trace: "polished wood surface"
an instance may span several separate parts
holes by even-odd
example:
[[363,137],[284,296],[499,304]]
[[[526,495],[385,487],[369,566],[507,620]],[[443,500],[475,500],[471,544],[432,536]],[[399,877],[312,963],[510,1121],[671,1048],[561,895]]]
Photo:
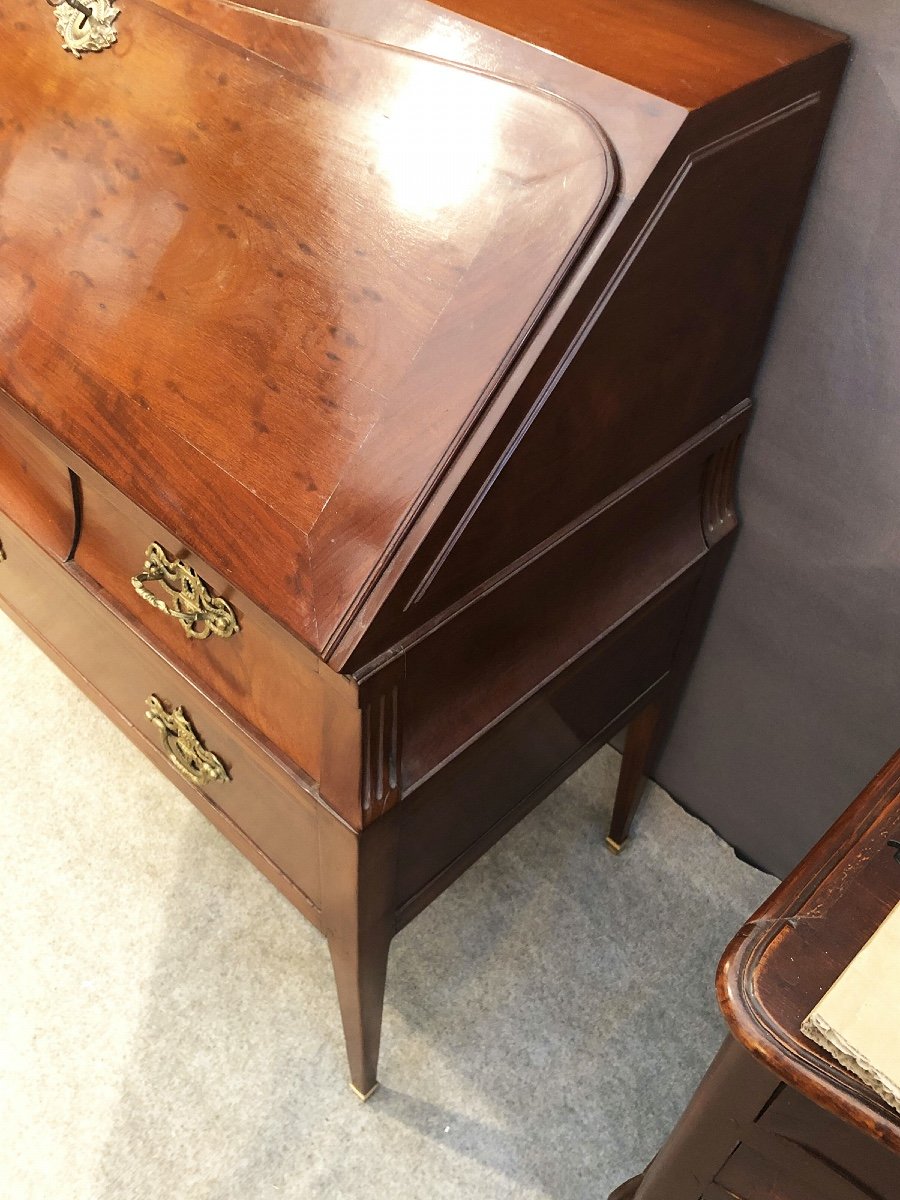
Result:
[[[500,71],[510,54],[525,54],[533,46],[588,69],[592,74],[615,79],[689,109],[708,104],[726,94],[780,71],[783,66],[815,55],[843,40],[840,34],[745,0],[630,0],[626,5],[614,0],[565,0],[550,6],[538,0],[454,0],[440,7],[423,0],[402,0],[388,4],[357,0],[265,0],[255,8],[329,28],[347,31],[390,44],[413,46],[453,61],[470,62],[489,70]],[[172,0],[188,14],[203,11],[199,0]],[[496,37],[497,30],[521,40],[518,47]]]
[[[286,777],[281,766],[217,710],[189,679],[168,667],[139,636],[124,629],[105,605],[94,600],[75,567],[61,568],[8,521],[0,516],[0,539],[6,550],[0,593],[0,606],[168,777],[317,928],[321,928],[317,844],[315,792],[302,779]],[[147,694],[156,690],[165,691],[167,703],[184,704],[214,752],[219,751],[232,778],[227,785],[200,790],[174,769],[162,752],[157,734],[144,716]]]
[[[30,0],[10,25],[3,211],[9,283],[0,334],[0,378],[51,430],[192,547],[203,547],[254,599],[261,576],[280,585],[265,589],[266,603],[315,649],[321,650],[344,606],[376,565],[407,509],[481,405],[611,196],[616,178],[612,153],[600,128],[583,110],[537,91],[425,57],[307,27],[297,31],[302,71],[287,73],[141,0],[132,6],[120,49],[82,64],[59,52],[40,0]],[[223,506],[253,515],[255,554],[251,575],[217,515]],[[323,581],[332,541],[354,548],[339,584]],[[448,358],[448,347],[462,327],[467,337],[464,360]],[[368,469],[365,461],[388,447],[391,461]],[[158,465],[165,487],[147,478],[146,458]],[[354,496],[365,479],[363,527]],[[340,514],[348,492],[353,528]],[[329,537],[322,539],[320,519],[327,508]],[[66,336],[72,326],[81,330],[76,348]]]
[[[323,706],[323,675],[330,670],[305,646],[240,593],[209,564],[170,538],[167,530],[98,479],[82,478],[82,526],[73,561],[102,589],[108,602],[121,610],[124,618],[159,646],[175,663],[227,707],[243,718],[314,781],[321,778]],[[213,592],[231,605],[239,624],[239,631],[227,639],[211,636],[201,641],[188,639],[180,622],[150,606],[137,593],[130,580],[142,570],[146,551],[153,542],[161,543],[169,556],[193,567]],[[160,587],[147,589],[164,597]]]
[[[591,647],[590,632],[612,630],[643,606],[647,597],[662,591],[703,560],[707,548],[696,518],[704,463],[700,455],[688,456],[580,522],[555,542],[552,551],[526,559],[510,577],[476,603],[461,606],[421,631],[415,641],[406,645],[406,685],[410,708],[402,775],[408,787],[431,771],[480,730],[505,715],[526,697],[551,680],[561,666]],[[683,620],[683,611],[658,650],[663,657],[649,673],[640,656],[631,656],[632,683],[615,694],[637,694],[656,681],[668,667]],[[443,717],[441,708],[422,702],[434,692],[435,680],[454,717],[452,724]],[[551,641],[540,636],[547,624],[555,630]],[[648,660],[652,658],[652,638],[645,647]]]
[[[900,863],[888,841],[900,837],[900,752],[891,759],[834,826],[737,935],[723,958],[718,977],[719,1001],[736,1039],[777,1074],[818,1104],[900,1152],[900,1114],[800,1032],[799,1025],[900,900]],[[900,1195],[900,1165],[898,1161],[898,1191]]]
[[[548,5],[538,0],[523,0],[513,5],[504,0],[450,0],[449,9],[630,84],[692,109],[782,69],[786,57],[795,62],[834,45],[839,35],[765,7],[738,0],[633,0],[624,5],[614,0],[592,0],[588,5],[572,0]],[[364,6],[359,0],[323,5],[320,0],[308,0],[309,9],[341,14],[330,19],[341,21]],[[280,0],[279,10],[295,12],[308,6],[303,0]]]
[[315,818],[316,794],[305,779],[287,777],[279,762],[254,750],[252,742],[209,701],[195,681],[161,660],[141,638],[131,633],[97,597],[73,563],[63,572],[7,522],[0,533],[8,556],[3,565],[3,597],[9,609],[25,618],[64,658],[70,669],[85,679],[124,720],[159,767],[180,786],[185,782],[161,749],[158,732],[145,716],[149,694],[158,694],[169,709],[182,705],[205,745],[224,761],[230,780],[204,786],[207,797],[300,889],[315,908],[319,899],[319,869]]
[[609,1200],[824,1200],[898,1200],[900,1196],[900,1113],[801,1033],[800,1024],[900,899],[900,864],[890,843],[900,832],[900,753],[896,754],[833,827],[738,933],[723,956],[718,973],[718,998],[732,1032],[674,1130],[644,1175],[620,1187]]
[[499,30],[424,0],[378,3],[367,0],[264,0],[251,8],[215,0],[160,0],[164,7],[202,24],[229,40],[293,71],[303,64],[296,28],[311,24],[477,69],[569,99],[590,114],[608,134],[620,166],[617,194],[610,209],[612,215],[635,197],[685,117],[685,110],[647,90],[641,97],[642,121],[634,121],[635,89],[613,76],[577,63],[577,36],[573,36],[566,57],[550,54],[539,45],[512,39]]
[[58,558],[66,558],[75,543],[78,520],[74,502],[72,482],[68,468],[20,421],[11,421],[4,424],[0,447],[0,509],[27,530],[34,539]]
[[[77,62],[59,50],[49,9],[33,0],[6,22],[14,52],[0,86],[0,541],[0,601],[156,762],[167,763],[144,706],[149,693],[184,711],[232,779],[177,784],[327,937],[355,1088],[364,1095],[375,1085],[388,951],[392,936],[616,731],[634,721],[614,819],[623,838],[674,713],[737,529],[735,486],[755,373],[846,57],[845,38],[735,0],[566,1],[558,12],[474,2],[455,12],[423,2],[287,1],[276,13],[208,0],[134,0],[119,21],[117,47]],[[239,633],[190,642],[177,622],[139,597],[130,583],[155,540],[236,610]]]

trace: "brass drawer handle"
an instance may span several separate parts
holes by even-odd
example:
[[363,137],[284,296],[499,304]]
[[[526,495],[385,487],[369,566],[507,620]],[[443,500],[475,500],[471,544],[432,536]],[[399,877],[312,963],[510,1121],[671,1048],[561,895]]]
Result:
[[[236,615],[227,601],[212,594],[194,569],[180,560],[170,559],[160,544],[154,542],[147,549],[144,571],[132,578],[131,583],[140,597],[153,607],[180,621],[188,638],[203,640],[212,633],[226,639],[240,630]],[[145,587],[146,583],[159,583],[172,603],[158,597]]]
[[168,712],[158,696],[151,694],[146,701],[147,709],[146,716],[160,731],[162,748],[170,762],[185,778],[198,785],[229,781],[228,772],[219,758],[204,747],[193,727],[180,706]]

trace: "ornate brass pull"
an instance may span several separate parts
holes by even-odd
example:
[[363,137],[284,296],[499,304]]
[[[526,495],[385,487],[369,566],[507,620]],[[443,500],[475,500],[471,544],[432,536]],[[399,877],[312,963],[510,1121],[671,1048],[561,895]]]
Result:
[[[152,543],[147,549],[144,570],[130,581],[140,597],[153,607],[180,621],[187,637],[200,640],[207,638],[212,633],[225,639],[240,630],[237,618],[231,606],[223,599],[212,594],[194,569],[180,560],[170,559],[159,543]],[[146,583],[159,583],[173,602],[172,606],[164,599],[159,598],[145,587]]]
[[3,547],[2,541],[0,541],[0,563],[6,561],[6,554]]
[[185,778],[198,785],[229,781],[228,772],[219,758],[204,747],[193,727],[180,706],[168,712],[158,696],[151,694],[146,701],[147,709],[146,716],[160,731],[162,747],[170,762]]

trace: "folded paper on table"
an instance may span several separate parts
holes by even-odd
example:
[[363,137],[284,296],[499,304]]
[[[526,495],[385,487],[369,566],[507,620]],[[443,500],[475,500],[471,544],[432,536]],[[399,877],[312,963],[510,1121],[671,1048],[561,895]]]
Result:
[[845,1067],[871,1087],[893,1107],[900,1110],[900,1022],[897,1017],[900,997],[900,908],[898,904],[801,1024],[803,1033],[824,1048]]

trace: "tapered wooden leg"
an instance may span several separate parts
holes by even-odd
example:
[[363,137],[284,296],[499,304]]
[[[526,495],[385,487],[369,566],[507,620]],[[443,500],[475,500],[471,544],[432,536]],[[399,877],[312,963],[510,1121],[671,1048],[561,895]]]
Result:
[[328,937],[349,1063],[351,1087],[361,1099],[367,1099],[377,1087],[377,1074],[388,954],[391,939],[389,930],[360,927],[356,932],[350,930]]
[[657,742],[657,733],[662,723],[663,701],[653,701],[638,713],[629,724],[609,832],[605,843],[615,853],[619,853],[628,837],[633,818],[646,786],[648,766]]
[[685,622],[666,681],[650,703],[635,716],[629,724],[612,817],[606,844],[615,854],[620,852],[627,838],[648,778],[661,754],[676,712],[678,702],[688,680],[723,573],[732,549],[737,528],[734,494],[740,444],[740,436],[717,450],[707,463],[701,498],[701,524],[708,551],[693,594]]
[[322,810],[319,819],[319,838],[322,875],[322,922],[331,955],[349,1063],[351,1087],[364,1100],[376,1089],[388,952],[395,929],[396,817],[391,812],[360,833]]

